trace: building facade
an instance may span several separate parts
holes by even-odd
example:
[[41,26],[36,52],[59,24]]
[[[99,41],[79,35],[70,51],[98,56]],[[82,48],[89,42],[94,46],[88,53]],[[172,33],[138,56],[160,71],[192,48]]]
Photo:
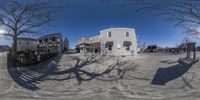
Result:
[[62,36],[60,33],[53,33],[55,34],[51,34],[43,36],[38,39],[39,43],[38,46],[38,50],[50,52],[57,52],[61,53],[63,49]]
[[28,38],[18,38],[17,41],[17,51],[20,52],[27,50],[34,51],[38,50],[37,49],[37,43],[38,43],[36,39]]
[[102,55],[132,55],[137,54],[137,41],[135,31],[135,29],[129,28],[111,28],[107,29],[100,31],[100,35],[95,36],[90,38],[83,38],[77,41],[77,43],[76,47],[79,52],[86,52],[99,53]]
[[76,46],[78,52],[83,53],[88,53],[86,52],[95,53],[100,53],[101,48],[100,45],[100,36],[98,35],[93,37],[87,38],[81,38],[81,39],[77,41]]
[[0,45],[0,52],[3,52],[11,50],[9,49],[11,48],[7,45]]

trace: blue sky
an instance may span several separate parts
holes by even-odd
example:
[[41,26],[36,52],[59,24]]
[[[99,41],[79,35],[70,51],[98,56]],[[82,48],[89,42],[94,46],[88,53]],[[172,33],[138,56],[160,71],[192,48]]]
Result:
[[[53,21],[51,26],[46,26],[42,28],[42,32],[46,34],[58,32],[63,34],[63,36],[68,38],[70,45],[70,47],[74,47],[76,41],[82,37],[88,37],[96,35],[98,35],[100,30],[102,30],[106,28],[115,27],[126,27],[133,28],[136,30],[136,34],[139,42],[144,42],[148,45],[149,44],[157,44],[160,46],[164,47],[168,46],[171,47],[175,46],[180,43],[184,36],[181,29],[170,24],[163,19],[153,15],[149,13],[146,13],[136,12],[134,7],[121,7],[114,3],[111,2],[105,3],[96,2],[99,0],[45,0],[56,4],[66,4],[70,6],[65,8],[57,14],[56,15],[55,20]],[[5,44],[11,44],[11,41],[6,40],[2,38],[0,38],[0,45]]]

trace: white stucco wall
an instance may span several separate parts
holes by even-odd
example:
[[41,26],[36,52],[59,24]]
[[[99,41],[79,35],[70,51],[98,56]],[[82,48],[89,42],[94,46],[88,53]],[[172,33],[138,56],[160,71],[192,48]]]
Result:
[[[23,51],[27,49],[31,50],[32,51],[36,51],[37,49],[37,41],[23,40],[18,40],[17,43],[17,51]],[[28,43],[27,44],[27,42],[28,42]]]
[[[102,54],[105,53],[104,50],[106,51],[106,54],[111,55],[131,55],[131,51],[134,51],[134,54],[137,54],[137,41],[136,36],[135,29],[129,28],[109,28],[111,29],[107,29],[100,31],[100,35],[102,52],[101,52]],[[111,52],[108,52],[108,50],[105,50],[104,45],[104,44],[109,41],[113,41],[113,47]],[[122,45],[124,45],[124,41],[130,41],[132,44],[129,51],[126,51],[126,48]],[[111,37],[108,37],[108,32],[111,32]],[[129,37],[126,37],[126,32],[129,32]]]

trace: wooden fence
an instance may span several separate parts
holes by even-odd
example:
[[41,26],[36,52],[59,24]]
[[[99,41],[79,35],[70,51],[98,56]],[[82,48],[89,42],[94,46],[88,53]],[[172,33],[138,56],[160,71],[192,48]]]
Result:
[[33,54],[25,55],[23,53],[19,53],[14,56],[12,54],[8,53],[7,56],[7,65],[10,66],[17,66],[19,67],[24,66],[28,66],[37,64],[52,58],[56,56],[58,54],[56,53],[50,53],[37,55]]

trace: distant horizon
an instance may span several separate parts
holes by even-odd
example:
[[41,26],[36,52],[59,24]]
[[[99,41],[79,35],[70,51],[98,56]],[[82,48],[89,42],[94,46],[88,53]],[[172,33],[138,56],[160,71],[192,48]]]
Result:
[[[111,27],[105,28],[101,30],[99,30],[99,33],[97,33],[93,35],[91,35],[83,36],[76,40],[75,41],[74,45],[71,45],[70,44],[70,48],[73,48],[71,49],[75,48],[75,45],[76,41],[77,41],[82,38],[90,38],[91,37],[100,35],[100,32],[100,31],[111,28],[131,28],[137,30],[135,28],[129,27],[125,27],[113,26]],[[175,46],[182,44],[180,43],[172,43],[172,45],[166,44],[167,45],[162,45],[162,43],[157,42],[159,43],[147,43],[142,41],[142,42],[141,41],[137,41],[139,43],[144,43],[146,45],[144,46],[153,45],[157,45],[157,46],[165,48],[166,47],[177,47]],[[4,37],[0,37],[0,41],[4,41],[2,42],[0,42],[0,46],[5,45],[9,45],[7,46],[12,47],[12,42],[11,41],[13,40],[9,39],[5,39]],[[56,33],[60,33],[61,32],[52,32],[54,33],[42,34],[35,34],[40,36],[33,37],[35,38],[28,36],[20,36],[17,38],[29,38],[38,39],[40,37],[47,35]],[[136,31],[136,35],[137,39],[138,40],[139,35],[138,35]],[[62,35],[63,36],[65,36],[65,34],[61,33]],[[68,37],[64,37],[63,38],[63,40],[66,38]],[[71,44],[70,41],[68,42]],[[69,37],[68,40],[70,40]],[[6,43],[6,44],[3,43],[7,42]],[[198,41],[197,44],[199,44]]]

